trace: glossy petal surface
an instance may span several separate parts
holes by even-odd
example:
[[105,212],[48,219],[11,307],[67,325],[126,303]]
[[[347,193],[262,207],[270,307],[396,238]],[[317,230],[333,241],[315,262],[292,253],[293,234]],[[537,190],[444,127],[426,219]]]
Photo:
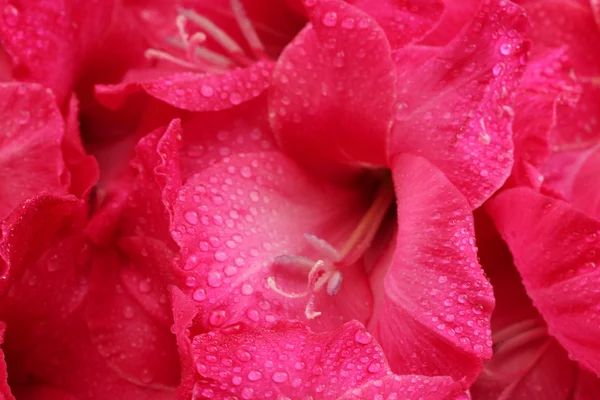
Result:
[[352,399],[371,394],[376,395],[411,392],[410,388],[417,391],[414,397],[437,393],[439,399],[456,392],[456,386],[448,377],[433,379],[417,376],[396,377],[392,376],[381,349],[360,323],[354,321],[346,324],[334,331],[318,334],[313,333],[303,324],[291,322],[281,322],[268,329],[253,330],[243,326],[235,325],[218,332],[213,332],[193,337],[192,351],[196,364],[196,385],[193,393],[206,397],[208,393],[241,397],[265,398],[269,392],[292,398],[299,395],[325,399]]
[[311,21],[284,50],[275,68],[272,87],[269,94],[270,121],[278,141],[284,150],[314,170],[334,163],[358,163],[385,164],[385,142],[391,124],[396,94],[395,84],[396,80],[390,47],[383,29],[369,16],[355,7],[338,0],[322,0],[307,8]]
[[61,148],[64,132],[64,122],[51,92],[35,84],[2,83],[0,87],[0,179],[3,183],[0,188],[0,217],[4,217],[23,200],[43,190],[58,193],[64,193],[66,189],[65,178],[65,168]]
[[3,11],[3,22],[0,26],[0,41],[4,49],[11,55],[14,66],[13,74],[16,79],[38,82],[53,90],[59,102],[66,100],[79,73],[85,59],[98,44],[110,20],[114,4],[114,0],[98,1],[76,0],[55,1],[33,0],[3,0],[0,5]]
[[512,134],[510,125],[512,120],[511,98],[522,71],[527,45],[523,44],[523,35],[528,25],[523,10],[511,3],[504,6],[498,0],[488,0],[465,32],[439,52],[429,48],[408,47],[394,53],[398,74],[399,105],[389,144],[389,155],[408,152],[426,157],[445,173],[453,184],[466,196],[473,207],[477,207],[505,182],[512,166]]
[[[503,238],[508,244],[529,295],[548,324],[551,333],[567,350],[572,358],[596,373],[600,372],[599,329],[597,305],[599,301],[598,280],[598,238],[600,234],[600,223],[574,209],[567,203],[544,196],[523,187],[504,192],[492,201],[487,208]],[[546,268],[538,268],[541,263]]]
[[397,200],[398,228],[395,248],[390,248],[370,277],[376,304],[368,328],[380,342],[395,372],[434,375],[451,375],[457,380],[473,381],[482,368],[482,361],[491,356],[490,317],[494,302],[491,288],[478,262],[474,240],[473,223],[470,208],[465,199],[439,170],[422,158],[404,154],[393,161],[393,175]]

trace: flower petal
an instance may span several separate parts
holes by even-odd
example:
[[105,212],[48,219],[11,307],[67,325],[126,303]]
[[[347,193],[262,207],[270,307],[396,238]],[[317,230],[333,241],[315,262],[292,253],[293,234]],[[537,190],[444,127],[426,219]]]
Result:
[[600,275],[597,269],[599,250],[600,222],[577,211],[567,203],[538,194],[526,188],[516,188],[504,192],[492,200],[486,208],[503,238],[508,244],[529,295],[549,326],[550,332],[568,351],[571,357],[590,370],[599,373],[600,369],[600,314],[596,306],[600,301]]
[[529,186],[539,189],[544,178],[540,171],[541,167],[546,163],[551,154],[550,133],[556,127],[558,108],[562,106],[575,106],[582,89],[573,80],[571,76],[571,66],[566,59],[564,48],[541,55],[536,59],[530,61],[525,71],[515,99],[515,118],[513,122],[515,149],[515,161],[509,182],[512,186]]
[[134,76],[127,78],[125,82],[117,85],[98,85],[95,89],[98,100],[104,105],[112,109],[117,109],[123,106],[127,96],[138,91],[144,91],[149,95],[177,108],[190,111],[216,111],[231,108],[257,97],[267,89],[270,85],[273,63],[266,61],[260,61],[248,67],[221,74],[205,73],[177,73],[154,78],[138,78]]
[[527,20],[522,10],[517,5],[496,0],[487,0],[469,28],[436,55],[424,58],[423,49],[408,47],[394,53],[398,72],[399,106],[389,145],[389,156],[404,152],[408,152],[426,157],[445,173],[453,184],[466,196],[473,207],[477,207],[502,185],[509,174],[512,163],[512,134],[510,125],[512,120],[511,97],[522,72],[524,59],[528,46],[523,43],[523,36],[527,26]]
[[434,29],[439,21],[445,9],[445,3],[439,0],[388,0],[380,1],[358,0],[352,0],[348,2],[359,8],[375,19],[385,32],[393,50],[418,41],[427,35],[430,31]]
[[4,49],[11,55],[14,66],[13,74],[16,79],[28,81],[36,81],[52,89],[60,104],[67,98],[83,65],[85,57],[89,55],[101,38],[111,18],[115,1],[92,2],[84,0],[50,1],[3,0],[0,5],[3,10],[4,21],[0,26],[0,41]]
[[496,306],[492,315],[492,328],[494,344],[494,353],[492,359],[486,363],[485,368],[471,388],[471,393],[475,399],[489,400],[503,398],[527,399],[541,397],[545,399],[566,399],[575,385],[579,368],[576,363],[568,359],[566,351],[545,331],[546,327],[541,316],[526,293],[519,274],[513,264],[512,257],[506,245],[496,230],[489,216],[480,208],[475,214],[478,251],[479,258],[492,284],[496,301]]
[[581,146],[596,141],[600,138],[600,130],[598,126],[597,116],[600,112],[600,88],[592,80],[600,76],[600,54],[597,50],[600,46],[600,33],[591,8],[585,1],[567,0],[562,0],[543,2],[532,0],[520,1],[530,17],[532,24],[532,29],[529,35],[534,44],[533,51],[542,51],[552,49],[565,48],[569,60],[573,65],[573,74],[578,82],[583,85],[583,93],[577,107],[562,106],[558,108],[558,124],[553,133],[553,146],[571,148],[575,145]]
[[389,249],[371,275],[371,284],[375,299],[374,313],[369,323],[369,329],[380,342],[394,371],[399,374],[450,375],[459,380],[473,381],[482,368],[482,360],[491,357],[490,316],[494,303],[492,290],[477,260],[471,210],[465,199],[441,172],[421,157],[401,154],[393,160],[393,175],[397,200],[398,226],[396,246]]
[[[275,256],[292,255],[323,256],[318,254],[301,253],[310,248],[304,239],[304,234],[309,233],[326,238],[336,247],[347,239],[366,208],[361,193],[341,188],[308,175],[285,156],[275,151],[233,155],[189,178],[179,192],[175,206],[171,234],[182,250],[181,266],[187,278],[183,291],[198,302],[199,319],[207,330],[227,324],[243,321],[251,325],[268,325],[281,318],[305,319],[304,310],[308,298],[288,299],[273,291],[266,282],[270,275],[289,292],[305,291],[308,272],[274,264]],[[316,329],[333,329],[342,321],[354,318],[365,321],[370,312],[370,293],[365,274],[358,264],[347,269],[348,277],[339,293],[333,297],[323,294],[318,295],[316,306],[324,314],[313,321]]]
[[447,44],[456,37],[462,29],[470,23],[478,11],[482,3],[481,0],[444,0],[444,11],[439,22],[433,31],[428,34],[421,44],[433,46],[442,46]]
[[395,82],[395,70],[385,32],[372,18],[357,8],[338,0],[320,0],[307,9],[311,21],[284,50],[275,68],[270,96],[269,109],[270,121],[278,141],[286,151],[315,170],[334,163],[357,163],[385,164],[385,143],[392,119],[396,95]]
[[0,187],[0,218],[4,217],[25,199],[42,191],[65,193],[67,185],[64,181],[65,168],[61,148],[64,132],[64,122],[55,101],[54,95],[48,90],[36,84],[2,83],[0,87],[0,179],[3,183]]
[[573,185],[572,202],[574,206],[588,215],[600,220],[600,189],[595,185],[590,183],[594,182],[600,174],[600,146],[597,146],[588,156],[579,171],[574,180]]
[[165,392],[172,397],[172,391],[155,390],[133,384],[117,375],[106,363],[104,359],[99,355],[89,338],[88,329],[85,322],[82,307],[62,324],[60,329],[54,331],[35,346],[29,350],[27,356],[17,360],[26,366],[25,372],[27,377],[37,382],[45,382],[49,385],[70,394],[80,400],[115,399],[141,399],[150,400],[157,396],[159,400]]
[[[90,289],[86,312],[86,320],[90,330],[91,339],[99,353],[118,374],[133,383],[143,386],[161,388],[176,387],[180,377],[178,352],[175,347],[175,339],[169,329],[171,323],[167,308],[166,280],[162,279],[160,268],[166,268],[173,257],[161,242],[147,240],[137,244],[146,251],[147,256],[140,255],[138,260],[110,250],[102,249],[102,253],[95,258],[90,278]],[[135,246],[135,241],[129,243],[130,251],[141,250],[130,247]]]
[[463,400],[468,398],[462,391],[459,385],[450,378],[445,376],[428,377],[417,375],[389,375],[379,380],[373,380],[362,386],[351,390],[340,397],[339,400],[360,400],[368,398],[379,399],[379,398],[394,399],[401,398],[405,400],[435,400],[444,399]]
[[392,376],[381,349],[360,323],[352,321],[331,332],[323,333],[314,333],[303,324],[296,322],[279,322],[269,329],[252,329],[243,325],[235,325],[216,331],[196,336],[192,340],[192,354],[196,368],[196,383],[192,394],[207,397],[211,395],[224,396],[266,398],[269,392],[276,392],[289,398],[312,396],[323,399],[352,398],[366,398],[358,395],[410,392],[410,387],[416,389],[421,383],[420,395],[439,389],[439,399],[456,390],[456,386],[449,377],[438,378],[438,382],[425,377],[416,376],[400,377]]
[[[11,390],[8,384],[8,376],[6,368],[6,363],[5,359],[4,354],[0,348],[0,394],[2,397],[2,399],[9,400],[14,400],[14,396],[12,395]],[[0,322],[0,345],[2,345],[4,341],[4,333],[6,328],[6,324],[4,322]]]
[[2,288],[5,292],[0,303],[0,319],[8,324],[5,341],[12,353],[17,353],[32,346],[50,332],[59,329],[66,318],[82,304],[87,290],[85,279],[85,270],[89,262],[89,254],[83,233],[83,227],[86,222],[86,209],[84,204],[72,196],[60,196],[40,195],[24,202],[2,222],[2,238],[0,242],[0,261],[6,265],[6,272],[3,276]]

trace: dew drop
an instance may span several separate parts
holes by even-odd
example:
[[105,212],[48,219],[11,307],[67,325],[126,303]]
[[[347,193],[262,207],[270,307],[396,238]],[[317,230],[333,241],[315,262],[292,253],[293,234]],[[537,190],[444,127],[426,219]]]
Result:
[[202,85],[201,89],[200,90],[202,95],[206,97],[211,97],[214,93],[214,89],[213,91],[212,87],[206,85]]
[[238,384],[239,386],[242,382],[242,378],[239,376],[234,376],[232,379],[232,383],[237,386]]
[[216,261],[218,261],[222,262],[226,260],[227,260],[228,256],[227,255],[224,251],[216,251],[214,257]]
[[250,360],[251,360],[251,354],[247,351],[242,349],[238,349],[235,353],[236,357],[241,361],[246,362]]
[[258,371],[253,370],[248,373],[248,379],[251,381],[257,381],[261,379],[263,374]]
[[365,344],[369,344],[372,340],[372,336],[367,332],[360,330],[358,330],[355,334],[355,339],[358,343]]
[[199,288],[195,290],[192,295],[192,298],[197,301],[202,301],[206,299],[206,292],[203,288]]
[[241,288],[241,293],[244,295],[251,295],[254,291],[254,289],[252,285],[248,283],[244,283]]
[[214,271],[210,271],[207,276],[207,282],[209,286],[214,287],[218,287],[222,285],[222,281],[221,274],[218,272]]
[[446,283],[448,280],[449,279],[445,276],[441,276],[438,278],[438,282],[444,284],[442,283]]
[[190,210],[192,211],[186,211],[184,214],[184,219],[189,223],[193,225],[196,225],[198,222],[198,214],[196,211]]
[[211,314],[209,318],[209,322],[214,326],[222,326],[225,322],[227,318],[227,314],[225,310],[216,310],[211,313]]
[[337,17],[338,19],[337,13],[333,12],[334,11],[330,11],[326,13],[322,16],[322,21],[324,25],[330,27],[334,27],[337,23]]
[[231,95],[229,97],[230,102],[234,105],[237,105],[241,103],[242,101],[241,95],[239,93],[235,92],[233,93],[231,93]]
[[284,372],[276,372],[272,375],[272,379],[274,382],[281,383],[286,382],[288,378],[288,374]]
[[504,55],[510,55],[512,50],[512,45],[508,43],[503,43],[500,47],[500,52]]
[[382,367],[380,363],[376,361],[372,363],[367,367],[367,370],[372,373],[376,373],[380,371]]
[[13,27],[17,24],[18,21],[19,11],[17,8],[12,5],[7,5],[4,9],[4,19],[7,25]]

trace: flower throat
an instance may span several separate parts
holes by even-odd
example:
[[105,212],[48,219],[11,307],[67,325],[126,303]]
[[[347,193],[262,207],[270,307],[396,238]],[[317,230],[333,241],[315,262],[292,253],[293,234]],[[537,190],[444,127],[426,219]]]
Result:
[[276,257],[275,262],[279,265],[302,270],[307,272],[307,283],[306,290],[298,293],[285,291],[278,286],[274,276],[268,277],[267,282],[268,286],[281,296],[292,299],[303,298],[307,299],[305,310],[306,319],[313,319],[322,314],[315,309],[315,303],[316,295],[325,290],[329,296],[335,296],[340,290],[343,279],[343,269],[353,264],[361,258],[370,246],[395,198],[393,183],[390,177],[386,175],[380,182],[376,193],[370,206],[339,251],[327,241],[312,234],[304,234],[306,242],[322,257],[316,260],[298,255],[283,255]]

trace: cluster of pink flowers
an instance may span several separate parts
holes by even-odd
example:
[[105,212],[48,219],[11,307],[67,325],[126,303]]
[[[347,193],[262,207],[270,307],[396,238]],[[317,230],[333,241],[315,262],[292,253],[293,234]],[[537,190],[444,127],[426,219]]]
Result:
[[37,400],[343,399],[388,400],[503,399],[600,400],[600,0],[112,0],[0,0],[0,399]]

